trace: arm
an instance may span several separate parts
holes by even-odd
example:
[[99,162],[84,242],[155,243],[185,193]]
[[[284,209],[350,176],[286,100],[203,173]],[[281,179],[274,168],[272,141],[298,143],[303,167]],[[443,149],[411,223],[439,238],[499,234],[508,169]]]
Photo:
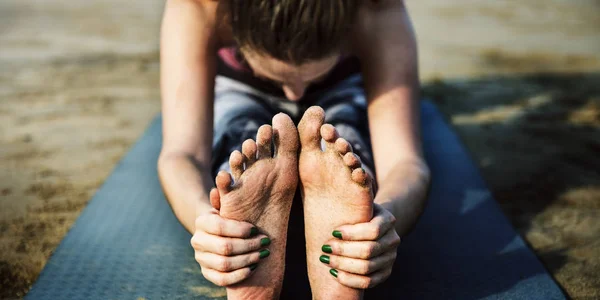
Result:
[[392,0],[384,0],[379,3],[375,13],[367,11],[361,16],[365,23],[362,27],[365,32],[359,35],[364,39],[357,44],[370,46],[363,49],[358,49],[361,60],[365,62],[363,71],[368,102],[369,124],[379,189],[374,200],[396,217],[395,229],[400,236],[408,234],[424,209],[429,181],[429,170],[424,161],[421,148],[419,110],[419,88],[417,46],[410,19],[402,1]]
[[265,235],[252,236],[252,224],[221,218],[210,203],[209,192],[213,184],[210,172],[213,131],[213,108],[214,84],[216,69],[216,51],[219,45],[214,24],[216,1],[206,0],[168,0],[166,5],[161,32],[161,81],[163,132],[163,144],[158,163],[158,171],[163,189],[176,216],[187,230],[194,234],[191,243],[195,250],[195,257],[201,266],[204,277],[217,285],[228,286],[251,276],[251,265],[259,260],[260,241]]
[[177,217],[188,231],[194,233],[194,221],[199,213],[210,210],[209,194],[212,184],[210,169],[213,128],[213,95],[214,91],[216,39],[209,22],[210,7],[185,0],[169,0],[166,4],[161,31],[161,84],[163,131],[163,144],[158,163],[159,174],[164,191]]

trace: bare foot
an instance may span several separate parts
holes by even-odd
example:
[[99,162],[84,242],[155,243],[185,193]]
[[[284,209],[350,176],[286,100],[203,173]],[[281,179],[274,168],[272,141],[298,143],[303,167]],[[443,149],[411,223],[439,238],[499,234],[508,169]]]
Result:
[[[226,218],[244,221],[251,223],[258,227],[259,231],[265,234],[271,239],[270,256],[260,262],[254,274],[246,280],[236,285],[227,288],[228,299],[276,299],[279,295],[284,274],[285,260],[285,249],[287,234],[287,226],[293,197],[296,191],[298,176],[297,169],[298,133],[291,119],[286,114],[279,114],[274,117],[272,122],[273,126],[264,125],[259,128],[256,142],[252,140],[246,140],[242,146],[242,152],[234,151],[230,157],[230,164],[233,177],[225,171],[221,171],[216,178],[217,192],[211,192],[211,203],[220,210],[220,215]],[[273,157],[271,147],[272,139],[275,147]]]
[[[352,299],[361,297],[361,291],[346,287],[337,282],[326,266],[318,260],[321,254],[321,246],[332,237],[332,232],[337,226],[367,222],[371,220],[373,207],[373,195],[371,187],[370,178],[361,167],[360,159],[352,152],[350,144],[339,136],[334,127],[328,124],[323,125],[324,119],[324,111],[319,107],[311,107],[305,113],[298,127],[301,145],[301,150],[299,158],[299,174],[303,196],[303,200],[307,249],[308,274],[314,299]],[[325,140],[325,150],[321,150],[321,139]]]

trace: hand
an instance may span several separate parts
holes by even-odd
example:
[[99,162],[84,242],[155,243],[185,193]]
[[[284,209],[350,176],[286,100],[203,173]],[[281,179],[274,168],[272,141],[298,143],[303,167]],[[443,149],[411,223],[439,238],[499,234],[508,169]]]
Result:
[[239,282],[249,277],[259,261],[269,255],[269,249],[258,250],[270,244],[270,240],[266,235],[258,234],[258,229],[250,223],[227,219],[219,216],[216,209],[197,217],[195,223],[195,232],[190,242],[195,251],[195,259],[200,264],[203,276],[211,282],[219,286],[228,286]]
[[391,274],[396,255],[396,250],[401,241],[394,228],[395,218],[390,212],[378,204],[374,204],[374,217],[370,222],[351,225],[345,225],[336,229],[333,234],[337,238],[329,240],[322,248],[324,253],[319,260],[331,268],[330,272],[341,284],[353,288],[362,289],[371,288],[385,281]]

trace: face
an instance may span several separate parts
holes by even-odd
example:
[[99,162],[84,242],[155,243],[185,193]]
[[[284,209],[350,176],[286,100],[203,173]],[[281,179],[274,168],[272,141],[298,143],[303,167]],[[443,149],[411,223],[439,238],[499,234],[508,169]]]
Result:
[[323,79],[336,64],[339,58],[339,53],[317,61],[312,61],[299,66],[281,61],[267,56],[249,52],[244,52],[244,57],[254,72],[255,76],[272,81],[280,85],[288,99],[292,101],[298,101],[304,94],[305,90],[310,83],[317,82]]

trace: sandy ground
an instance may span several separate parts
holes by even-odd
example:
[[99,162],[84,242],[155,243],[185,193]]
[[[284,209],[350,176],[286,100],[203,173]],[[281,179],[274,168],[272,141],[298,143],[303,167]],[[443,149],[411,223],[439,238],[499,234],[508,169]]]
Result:
[[[600,2],[593,0],[563,1],[472,1],[462,0],[448,1],[422,0],[409,2],[419,39],[421,68],[425,95],[436,102],[455,127],[480,166],[483,175],[509,218],[560,284],[574,299],[600,298],[600,146]],[[3,0],[0,7],[0,298],[18,298],[25,294],[51,254],[91,196],[159,109],[158,70],[158,30],[163,2],[135,0],[125,2],[114,0],[79,1],[53,0]]]

